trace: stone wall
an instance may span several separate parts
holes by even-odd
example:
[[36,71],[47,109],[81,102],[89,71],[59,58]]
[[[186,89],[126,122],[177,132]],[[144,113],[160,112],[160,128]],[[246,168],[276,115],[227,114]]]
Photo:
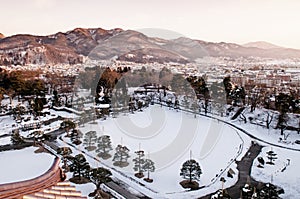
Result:
[[0,199],[4,198],[7,199],[19,198],[23,196],[24,195],[34,193],[46,188],[47,188],[56,184],[56,183],[61,181],[63,173],[59,167],[60,159],[56,157],[51,167],[47,172],[40,176],[32,179],[13,183],[1,184],[0,187]]

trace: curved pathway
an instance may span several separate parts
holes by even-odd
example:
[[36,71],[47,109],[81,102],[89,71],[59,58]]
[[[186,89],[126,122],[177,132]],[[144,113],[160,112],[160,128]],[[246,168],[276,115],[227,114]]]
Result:
[[[232,186],[231,187],[226,189],[231,198],[238,198],[240,197],[241,189],[246,183],[252,183],[250,184],[256,186],[261,182],[258,182],[252,178],[250,177],[251,173],[251,169],[254,159],[258,156],[261,151],[263,147],[262,146],[257,144],[258,143],[253,143],[246,154],[241,160],[237,162],[237,168],[239,171],[238,177],[238,181]],[[210,199],[212,195],[216,194],[214,193],[201,197],[201,199]]]

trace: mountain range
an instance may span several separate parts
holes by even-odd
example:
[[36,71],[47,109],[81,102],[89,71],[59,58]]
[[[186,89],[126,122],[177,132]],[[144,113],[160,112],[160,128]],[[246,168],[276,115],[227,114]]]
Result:
[[175,39],[165,39],[154,37],[149,37],[137,31],[129,30],[123,30],[118,28],[109,30],[98,28],[85,29],[83,28],[78,28],[64,33],[60,32],[52,35],[44,36],[38,36],[22,34],[6,37],[0,33],[0,65],[15,65],[38,64],[75,64],[84,62],[85,58],[106,60],[113,59],[142,63],[156,62],[161,63],[171,62],[182,63],[194,62],[195,60],[206,56],[219,57],[229,57],[233,58],[244,57],[255,57],[281,59],[288,58],[300,58],[300,50],[280,47],[264,42],[254,42],[243,45],[222,42],[216,43],[182,37]]
[[245,47],[252,47],[264,49],[269,49],[284,48],[279,46],[278,46],[268,42],[262,41],[258,41],[254,42],[250,42],[242,45]]

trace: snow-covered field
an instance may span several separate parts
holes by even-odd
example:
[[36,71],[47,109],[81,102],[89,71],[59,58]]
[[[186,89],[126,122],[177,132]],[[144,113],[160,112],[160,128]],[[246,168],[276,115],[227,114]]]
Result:
[[[113,148],[118,144],[126,145],[130,150],[129,167],[121,168],[113,166],[112,158],[105,160],[99,158],[102,163],[125,174],[128,178],[114,172],[114,175],[127,183],[132,188],[154,198],[177,198],[188,197],[195,198],[212,192],[222,188],[218,178],[222,176],[226,178],[225,186],[228,187],[234,184],[237,179],[237,174],[236,165],[233,159],[240,159],[247,150],[250,144],[250,139],[243,135],[240,137],[235,129],[215,120],[210,119],[198,116],[195,118],[193,114],[183,112],[174,110],[170,110],[166,107],[161,107],[156,105],[134,114],[121,114],[116,118],[109,118],[106,120],[97,120],[98,124],[86,124],[79,129],[84,133],[91,131],[96,131],[98,136],[105,134],[110,135],[112,140]],[[198,161],[201,167],[203,173],[199,182],[200,186],[205,186],[202,189],[188,193],[180,186],[179,182],[183,180],[179,175],[182,164],[190,158],[191,153],[192,158]],[[134,174],[132,159],[137,156],[133,152],[139,150],[139,146],[155,162],[156,171],[149,176],[155,180],[150,184],[133,176]],[[227,177],[227,172],[229,168],[233,169],[236,173],[232,179]],[[91,166],[101,166],[95,160],[89,158]],[[130,177],[146,185],[146,188],[141,186],[129,179]],[[85,151],[96,158],[97,153],[95,151],[89,152]],[[79,150],[85,150],[83,146],[79,146]],[[110,152],[113,157],[114,150]]]
[[47,153],[34,153],[34,151],[38,149],[35,147],[31,147],[20,150],[0,152],[0,158],[1,162],[0,167],[0,184],[8,183],[32,179],[41,175],[45,173],[51,166],[54,160],[54,156]]

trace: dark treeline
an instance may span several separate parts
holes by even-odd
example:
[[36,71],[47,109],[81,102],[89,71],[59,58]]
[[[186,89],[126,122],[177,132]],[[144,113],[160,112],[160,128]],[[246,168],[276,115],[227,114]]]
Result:
[[4,94],[8,95],[11,99],[15,97],[15,96],[19,96],[44,95],[45,89],[45,82],[39,78],[39,71],[16,71],[8,72],[2,69],[0,71],[0,91],[1,99],[2,99]]

